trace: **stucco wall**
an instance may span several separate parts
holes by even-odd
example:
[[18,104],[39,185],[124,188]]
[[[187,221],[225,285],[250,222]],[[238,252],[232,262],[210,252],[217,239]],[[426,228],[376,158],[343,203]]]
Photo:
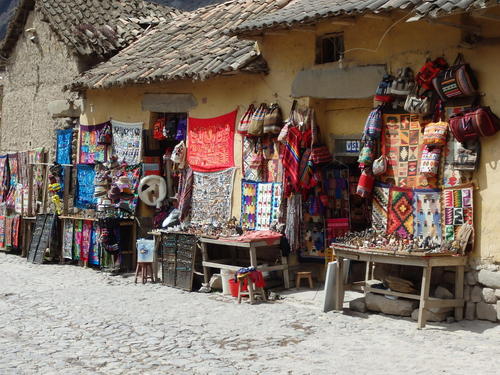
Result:
[[[327,32],[345,31],[345,49],[357,48],[376,49],[380,38],[388,26],[399,18],[400,14],[391,19],[358,19],[353,26],[337,26],[329,22],[324,22],[311,30],[275,33],[259,40],[259,45],[270,67],[270,74],[266,76],[240,75],[229,77],[221,77],[203,82],[183,81],[165,84],[106,90],[92,90],[87,92],[87,107],[81,123],[99,123],[112,117],[118,120],[149,122],[149,113],[141,110],[142,94],[155,92],[192,93],[200,104],[189,114],[196,117],[209,117],[226,113],[239,106],[239,116],[250,102],[278,101],[286,115],[291,103],[290,90],[293,79],[299,70],[314,67],[315,37]],[[357,50],[345,54],[344,65],[387,64],[389,71],[395,73],[398,67],[410,66],[417,71],[428,56],[434,57],[444,54],[451,63],[459,50],[463,53],[478,75],[481,90],[486,93],[483,102],[500,115],[500,92],[498,85],[500,49],[497,44],[487,44],[471,49],[460,49],[461,30],[456,28],[423,22],[398,24],[383,41],[376,52]],[[480,169],[477,173],[478,190],[475,196],[477,241],[474,255],[485,260],[500,261],[500,231],[496,230],[500,208],[500,172],[497,165],[500,155],[500,136],[482,139],[483,150]],[[366,117],[371,108],[371,100],[323,100],[306,98],[303,102],[308,102],[316,108],[318,121],[325,141],[329,140],[329,135],[361,134]],[[500,32],[495,22],[485,21],[481,24],[483,36],[498,36]],[[239,216],[240,199],[239,182],[242,172],[238,170],[233,201],[233,214]],[[241,167],[241,138],[237,135],[235,141],[236,166]],[[448,22],[460,22],[457,16]]]
[[55,36],[50,30],[49,25],[41,20],[39,12],[31,12],[24,29],[35,28],[38,38],[38,43],[31,42],[25,35],[21,35],[11,57],[4,79],[3,119],[1,128],[0,145],[1,152],[25,150],[43,146],[50,149],[54,149],[54,129],[62,125],[61,120],[53,120],[46,107],[53,100],[69,98],[75,94],[63,93],[62,87],[73,79],[79,72],[76,57],[70,54],[64,44],[57,40]]

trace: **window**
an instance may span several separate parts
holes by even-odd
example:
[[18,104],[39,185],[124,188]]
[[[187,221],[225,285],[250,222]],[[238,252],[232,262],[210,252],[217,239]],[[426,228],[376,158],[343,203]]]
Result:
[[344,40],[343,33],[334,33],[330,34],[327,34],[317,38],[316,55],[316,63],[321,64],[339,61],[344,51]]

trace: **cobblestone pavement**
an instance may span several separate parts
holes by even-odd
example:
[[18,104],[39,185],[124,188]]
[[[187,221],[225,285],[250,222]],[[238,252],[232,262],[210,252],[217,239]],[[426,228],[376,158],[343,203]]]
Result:
[[344,313],[321,313],[317,299],[309,301],[291,296],[277,302],[253,305],[237,305],[234,301],[216,294],[187,293],[160,285],[134,284],[132,278],[114,277],[93,270],[70,266],[28,264],[26,260],[12,255],[0,254],[0,374],[275,374],[411,374],[415,373],[484,374],[498,373],[500,353],[500,326],[485,322],[467,322],[433,325],[420,332],[413,321],[374,314]]

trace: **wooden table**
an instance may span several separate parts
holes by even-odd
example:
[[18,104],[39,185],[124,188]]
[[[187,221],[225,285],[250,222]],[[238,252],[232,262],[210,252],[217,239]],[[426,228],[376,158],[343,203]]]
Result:
[[[368,292],[419,300],[418,328],[425,328],[427,317],[427,310],[431,308],[450,307],[454,307],[455,311],[455,318],[458,322],[463,319],[464,296],[464,267],[467,260],[466,256],[437,255],[400,254],[370,249],[356,249],[333,245],[334,251],[337,258],[336,283],[336,292],[335,310],[341,311],[343,306],[345,287],[342,276],[344,271],[343,259],[347,259],[359,261],[363,261],[367,263],[365,280],[362,284],[365,294]],[[367,285],[371,263],[381,263],[408,266],[415,266],[423,268],[422,282],[420,294],[411,294],[373,288]],[[429,297],[432,269],[434,267],[456,267],[454,299],[442,299]]]
[[228,246],[234,248],[238,248],[249,249],[250,266],[255,268],[260,271],[282,271],[283,273],[284,286],[288,289],[290,287],[287,258],[281,255],[281,264],[272,266],[259,266],[257,260],[257,249],[262,248],[277,246],[280,244],[280,239],[277,238],[270,241],[264,240],[257,240],[249,242],[233,241],[202,237],[198,237],[201,244],[203,261],[204,279],[205,283],[209,283],[209,277],[208,268],[213,268],[224,269],[236,272],[241,268],[249,266],[247,265],[230,265],[225,262],[227,260],[209,260],[207,248],[208,243],[221,246]]

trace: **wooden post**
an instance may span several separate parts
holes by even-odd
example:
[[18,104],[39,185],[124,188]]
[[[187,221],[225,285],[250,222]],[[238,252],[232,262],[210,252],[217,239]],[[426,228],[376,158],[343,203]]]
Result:
[[[208,262],[208,258],[207,245],[205,242],[201,242],[201,244],[202,258],[203,262]],[[208,284],[209,282],[209,269],[207,266],[203,266],[204,282],[204,283]]]
[[33,204],[34,200],[34,191],[33,187],[34,179],[34,166],[33,164],[29,164],[28,173],[28,216],[31,217],[35,216]]
[[252,267],[257,267],[258,263],[257,262],[256,249],[254,246],[250,246],[249,250],[250,256],[250,262]]
[[429,297],[430,283],[432,267],[431,266],[427,266],[423,268],[422,281],[420,299],[420,303],[418,317],[418,328],[420,329],[424,328],[426,324],[427,314],[426,310],[427,308],[427,302]]
[[[463,300],[464,296],[464,266],[458,266],[456,267],[455,278],[455,299],[458,299]],[[454,313],[456,322],[457,321],[459,321],[463,320],[463,303],[461,307],[455,307]]]
[[43,186],[42,205],[42,213],[45,214],[47,213],[48,187],[48,180],[49,170],[48,166],[44,166],[45,170],[44,177]]
[[68,200],[68,198],[70,190],[70,180],[71,168],[68,166],[64,166],[64,181],[63,202],[63,215],[68,215],[69,198]]
[[289,289],[290,287],[290,278],[289,274],[288,261],[287,257],[283,256],[281,258],[281,262],[285,267],[283,270],[283,275],[284,285],[286,289]]

